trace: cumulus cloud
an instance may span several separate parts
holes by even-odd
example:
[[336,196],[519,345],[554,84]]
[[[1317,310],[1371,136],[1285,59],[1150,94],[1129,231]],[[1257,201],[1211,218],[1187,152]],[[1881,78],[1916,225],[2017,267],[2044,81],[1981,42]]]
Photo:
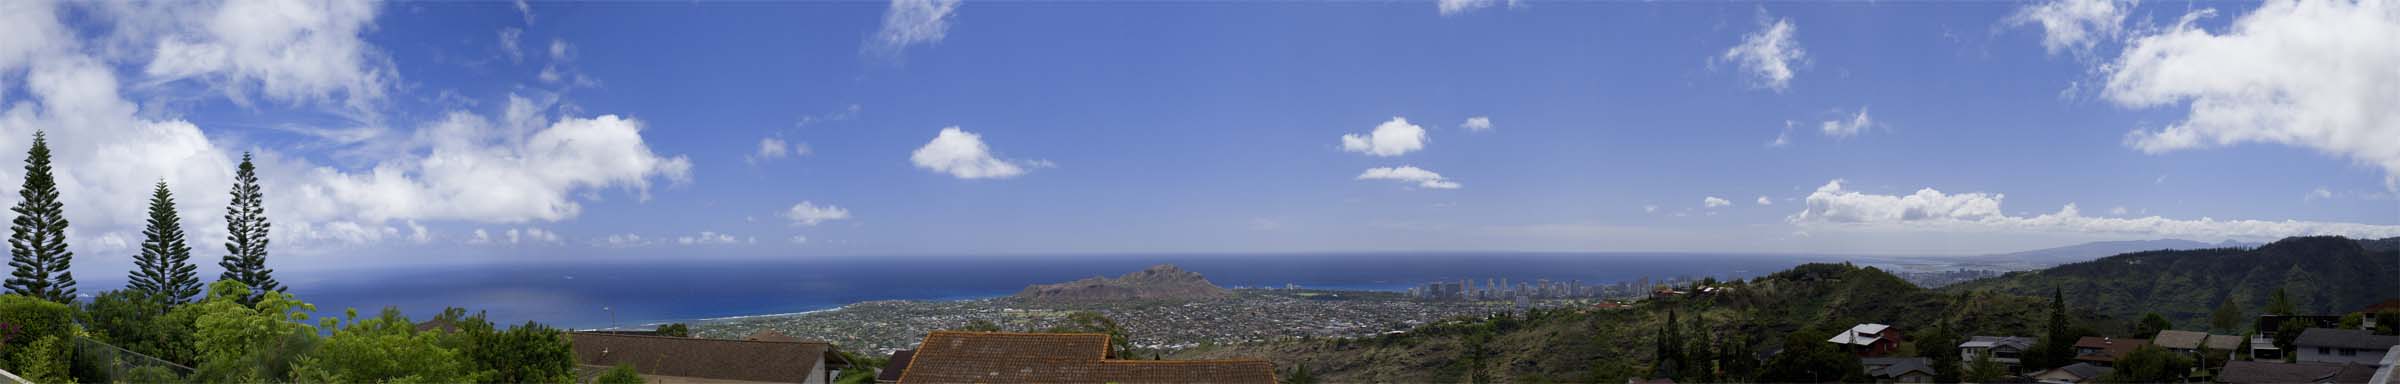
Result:
[[811,151],[807,144],[794,142],[788,143],[783,139],[775,137],[761,138],[752,154],[745,156],[745,161],[751,164],[793,156],[801,156],[808,155]]
[[304,171],[314,183],[292,186],[285,192],[296,196],[300,211],[334,216],[345,215],[372,221],[392,219],[449,219],[498,222],[554,221],[576,216],[582,209],[573,192],[604,188],[624,188],[646,197],[654,178],[678,182],[689,180],[691,163],[687,157],[659,155],[650,149],[640,134],[643,122],[610,114],[592,118],[563,117],[523,137],[489,136],[502,130],[481,116],[459,112],[419,131],[428,143],[424,155],[384,161],[365,173],[350,173],[323,166]]
[[1828,136],[1839,138],[1845,138],[1854,136],[1876,125],[1870,116],[1866,107],[1861,107],[1856,113],[1845,119],[1827,120],[1822,122],[1820,126],[1822,133]]
[[955,125],[943,129],[929,142],[912,152],[911,161],[917,167],[951,175],[961,179],[1004,179],[1018,176],[1027,172],[1026,166],[1039,167],[1051,166],[1050,162],[1037,160],[1032,161],[1006,160],[996,157],[978,134],[965,131]]
[[497,41],[503,54],[509,57],[511,61],[521,63],[524,57],[523,51],[520,45],[523,30],[518,28],[510,27],[501,29],[498,33]]
[[1362,153],[1377,156],[1396,156],[1423,149],[1428,139],[1426,130],[1419,126],[1409,123],[1405,118],[1396,117],[1377,126],[1367,134],[1346,134],[1341,137],[1342,147],[1345,151]]
[[124,12],[114,17],[168,21],[164,25],[119,31],[145,31],[155,33],[118,38],[151,41],[150,59],[143,72],[159,81],[196,80],[216,85],[239,102],[254,92],[272,100],[295,102],[330,101],[338,98],[354,109],[366,110],[382,99],[393,82],[392,64],[359,35],[372,27],[379,5],[366,1],[230,1],[216,4],[213,9],[166,4],[142,6],[105,7],[101,9]]
[[2301,147],[2384,169],[2387,187],[2400,184],[2400,120],[2400,70],[2400,21],[2400,3],[2385,1],[2271,1],[2234,21],[2228,30],[2216,34],[2194,25],[2193,20],[2208,15],[2207,10],[2194,12],[2172,27],[2129,40],[2119,58],[2099,68],[2108,79],[2102,96],[2126,108],[2187,105],[2185,118],[2158,129],[2135,129],[2128,134],[2125,144],[2149,154],[2245,143],[2269,143]]
[[1773,204],[1772,200],[1765,196],[1760,196],[1755,199],[1755,204],[1763,206],[1769,205]]
[[646,246],[656,243],[651,239],[647,239],[637,234],[614,234],[609,236],[594,244],[602,246],[620,248],[629,247]]
[[677,244],[686,245],[718,245],[739,244],[743,241],[728,234],[723,234],[710,231],[703,231],[695,235],[682,236],[677,238]]
[[792,244],[805,244],[809,242],[809,238],[803,235],[793,235],[786,240]]
[[2364,238],[2400,237],[2400,226],[2329,222],[2198,219],[2194,220],[2172,219],[2156,216],[2129,218],[2091,217],[2082,215],[2073,203],[2053,213],[2031,216],[2009,216],[2002,211],[2002,194],[1972,193],[1949,194],[1928,187],[1907,195],[1883,195],[1846,190],[1838,178],[1817,189],[1807,197],[1805,210],[1788,217],[1788,221],[1806,228],[1834,228],[1899,231],[2020,232],[2060,233],[2102,233],[2149,237],[2166,237],[2208,240],[2268,240],[2291,236],[2336,235]]
[[1641,207],[1645,213],[1655,213],[1659,208],[1658,206],[1654,205],[1645,205]]
[[469,244],[484,245],[553,244],[561,244],[565,240],[560,235],[538,227],[525,227],[521,228],[511,228],[495,233],[482,228],[475,229],[470,238],[465,242]]
[[1782,129],[1774,139],[1765,145],[1770,148],[1780,148],[1790,146],[1791,135],[1797,122],[1790,120],[1785,120]]
[[877,33],[871,37],[867,48],[873,53],[895,58],[910,45],[939,43],[945,37],[960,1],[956,0],[892,0],[884,14],[881,26]]
[[2117,37],[2123,31],[2123,21],[2138,2],[2131,0],[2049,0],[2022,8],[2008,18],[2007,22],[2012,25],[2036,24],[2044,31],[2042,43],[2048,53],[2073,52],[2079,54],[2089,54],[2099,42]]
[[1705,208],[1717,208],[1732,205],[1731,201],[1718,197],[1712,196],[1708,196],[1703,198],[1703,204]]
[[1435,172],[1412,166],[1401,166],[1399,167],[1384,167],[1368,169],[1354,178],[1358,180],[1388,180],[1415,183],[1417,187],[1431,189],[1454,189],[1461,188],[1461,184],[1447,179]]
[[1796,39],[1796,28],[1788,18],[1771,18],[1762,7],[1757,13],[1757,20],[1761,30],[1745,35],[1741,43],[1723,52],[1717,59],[1736,64],[1743,70],[1754,76],[1756,85],[1779,92],[1787,90],[1790,81],[1795,75],[1795,66],[1806,62],[1808,56]]
[[1493,124],[1488,116],[1477,116],[1469,118],[1460,124],[1460,127],[1464,128],[1472,132],[1485,132],[1494,128]]
[[813,226],[823,222],[848,219],[852,216],[846,209],[830,205],[818,206],[809,201],[803,201],[789,208],[789,209],[781,215],[797,224]]

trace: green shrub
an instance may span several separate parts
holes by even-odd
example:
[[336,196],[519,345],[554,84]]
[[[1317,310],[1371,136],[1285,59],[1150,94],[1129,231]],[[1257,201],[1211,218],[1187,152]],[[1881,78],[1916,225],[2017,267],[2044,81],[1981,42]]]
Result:
[[640,377],[638,372],[630,365],[625,364],[621,364],[612,368],[597,378],[594,382],[596,384],[645,384],[645,381]]
[[[24,369],[17,367],[16,363],[24,359],[19,356],[34,349],[29,345],[45,338],[60,339],[72,337],[70,325],[72,311],[67,305],[31,297],[13,295],[0,295],[0,364],[12,372],[20,372]],[[66,374],[62,368],[59,373]]]
[[157,366],[142,366],[128,371],[122,382],[133,384],[144,384],[175,383],[184,382],[183,378],[166,368]]
[[22,344],[21,348],[12,347],[13,356],[9,370],[25,380],[36,383],[73,382],[68,377],[68,361],[65,357],[66,349],[62,347],[59,336],[42,336],[33,342]]

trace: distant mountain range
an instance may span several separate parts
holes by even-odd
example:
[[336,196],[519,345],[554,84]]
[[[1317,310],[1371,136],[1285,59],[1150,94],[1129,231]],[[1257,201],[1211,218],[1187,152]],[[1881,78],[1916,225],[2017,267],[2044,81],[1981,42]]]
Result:
[[2201,319],[2229,298],[2250,315],[2258,312],[2277,288],[2285,290],[2297,308],[2304,313],[2339,314],[2357,310],[2369,304],[2400,297],[2400,253],[2393,250],[2400,239],[2354,240],[2338,237],[2294,237],[2251,248],[2212,248],[2132,252],[2035,271],[2020,272],[1944,287],[1949,292],[1986,291],[2040,296],[2054,289],[2063,290],[2071,305],[2092,309],[2104,315],[2130,319],[2154,311],[2180,322]]
[[1944,263],[1962,269],[2030,270],[2087,261],[2120,254],[2160,250],[2188,250],[2226,248],[2254,248],[2261,244],[2228,240],[2223,242],[2215,243],[2178,239],[2157,239],[2151,240],[2103,241],[2017,252],[1967,256],[1935,257],[1913,257],[1908,259],[1920,261]]
[[1032,285],[1011,297],[1017,299],[1038,302],[1098,302],[1154,300],[1198,300],[1228,297],[1231,292],[1213,284],[1200,274],[1183,270],[1171,264],[1162,264],[1115,278],[1093,277],[1064,283]]

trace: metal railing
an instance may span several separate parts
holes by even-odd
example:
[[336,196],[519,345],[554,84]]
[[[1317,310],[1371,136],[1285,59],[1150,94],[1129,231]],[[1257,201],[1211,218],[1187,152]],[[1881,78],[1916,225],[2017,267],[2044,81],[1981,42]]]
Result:
[[102,382],[144,384],[181,382],[194,372],[193,368],[132,351],[96,340],[80,336],[75,338],[74,363],[79,366],[95,368]]

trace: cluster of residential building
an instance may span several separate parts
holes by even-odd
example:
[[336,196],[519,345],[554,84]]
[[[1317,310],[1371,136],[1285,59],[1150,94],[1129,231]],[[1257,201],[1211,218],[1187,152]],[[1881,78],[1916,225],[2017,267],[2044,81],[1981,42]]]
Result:
[[[2186,381],[2243,384],[2262,383],[2351,383],[2400,384],[2400,335],[2375,335],[2372,322],[2358,328],[2338,328],[2331,324],[2312,324],[2292,340],[2289,354],[2275,347],[2274,321],[2317,321],[2315,316],[2264,316],[2260,322],[2262,330],[2270,330],[2254,338],[2180,330],[2162,330],[2147,339],[2084,337],[2074,342],[2072,363],[2047,367],[2027,366],[2024,357],[2036,347],[2036,338],[2021,336],[1972,336],[1957,346],[1961,368],[1986,359],[2008,371],[2008,381],[2067,384],[2095,382],[2114,371],[2117,360],[2148,345],[2188,356],[2197,363]],[[1897,328],[1881,324],[1859,324],[1825,340],[1858,354],[1869,375],[1881,382],[1912,383],[1932,382],[1931,360],[1921,357],[1892,357],[1906,338]]]
[[[897,351],[874,375],[879,383],[1275,383],[1273,366],[1265,360],[1154,360],[1124,359],[1111,355],[1109,335],[1088,333],[1024,333],[938,331],[927,334],[915,349]],[[620,332],[570,332],[580,377],[590,378],[616,366],[631,366],[649,383],[829,383],[853,365],[827,343],[802,340],[768,330],[742,339],[717,339]]]
[[[1636,297],[1651,291],[1654,287],[1650,278],[1643,278],[1610,284],[1587,284],[1580,280],[1560,280],[1538,279],[1528,282],[1522,281],[1513,283],[1507,278],[1487,278],[1479,282],[1474,279],[1428,282],[1407,290],[1408,297],[1430,300],[1492,300]],[[1697,280],[1689,278],[1664,278],[1657,283],[1671,288],[1690,285]]]

